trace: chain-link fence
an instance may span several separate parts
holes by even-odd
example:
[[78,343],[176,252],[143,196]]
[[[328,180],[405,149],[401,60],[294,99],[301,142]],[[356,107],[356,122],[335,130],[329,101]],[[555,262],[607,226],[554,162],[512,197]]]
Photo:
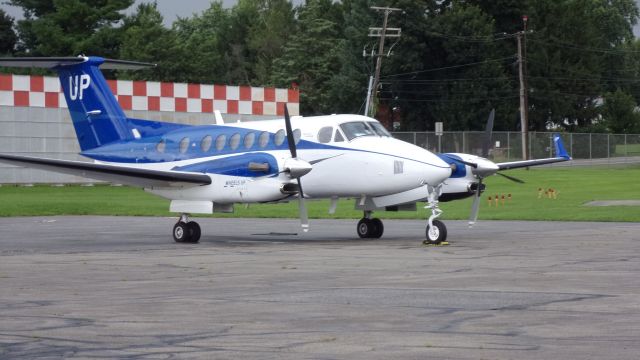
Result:
[[[588,159],[619,159],[640,157],[640,134],[608,134],[586,133],[562,133],[561,136],[567,151],[574,160]],[[482,149],[486,134],[479,130],[478,132],[445,132],[440,136],[436,136],[434,132],[396,132],[392,133],[394,137],[422,147],[434,152],[440,152],[451,153],[455,152],[482,155]],[[489,158],[497,162],[523,160],[522,147],[522,134],[518,132],[493,132]],[[551,132],[530,132],[528,141],[530,158],[545,158],[554,156],[554,149]]]

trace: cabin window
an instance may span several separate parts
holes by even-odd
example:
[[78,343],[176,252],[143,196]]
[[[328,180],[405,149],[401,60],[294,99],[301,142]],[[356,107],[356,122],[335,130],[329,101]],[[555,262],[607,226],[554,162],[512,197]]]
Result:
[[244,138],[244,147],[247,149],[251,148],[254,144],[255,140],[255,133],[251,132],[249,133],[247,133]]
[[391,135],[380,123],[376,122],[368,122],[367,124],[371,126],[371,128],[375,131],[378,136],[385,137],[391,137]]
[[200,147],[203,152],[206,152],[210,150],[212,143],[212,137],[209,135],[207,135],[201,140]]
[[331,140],[333,133],[333,127],[329,126],[328,127],[324,127],[319,130],[318,135],[318,141],[321,143],[327,143],[331,142]]
[[164,139],[162,140],[160,140],[156,146],[156,151],[160,153],[164,153],[166,148],[166,143]]
[[296,145],[298,144],[301,138],[301,130],[299,129],[295,129],[294,131],[293,129],[293,134],[294,142]]
[[344,140],[344,138],[339,129],[336,129],[335,135],[334,138],[334,142],[343,142]]
[[224,148],[226,141],[226,135],[222,134],[216,138],[216,143],[215,145],[217,150],[220,151]]
[[269,132],[264,131],[264,132],[261,133],[258,140],[258,145],[259,143],[260,148],[265,148],[268,144],[270,136]]
[[284,130],[280,129],[275,134],[274,138],[274,142],[276,146],[280,146],[284,143],[286,135]]
[[229,142],[229,147],[230,145],[231,150],[236,150],[238,147],[240,143],[240,141],[241,135],[238,133],[236,133],[232,135]]
[[188,137],[186,137],[182,139],[179,144],[179,152],[182,154],[186,153],[187,149],[188,151],[190,141]]
[[376,135],[372,129],[363,122],[347,122],[349,123],[344,123],[340,125],[340,127],[346,136],[349,141],[350,141],[358,137],[365,136],[374,136]]

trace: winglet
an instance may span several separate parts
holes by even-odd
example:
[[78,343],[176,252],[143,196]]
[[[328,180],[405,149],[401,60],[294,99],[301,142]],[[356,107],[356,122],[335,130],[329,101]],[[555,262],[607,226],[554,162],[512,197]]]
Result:
[[555,133],[553,135],[553,141],[554,141],[556,157],[561,157],[565,159],[570,160],[571,158],[568,154],[564,147],[562,140],[559,134]]

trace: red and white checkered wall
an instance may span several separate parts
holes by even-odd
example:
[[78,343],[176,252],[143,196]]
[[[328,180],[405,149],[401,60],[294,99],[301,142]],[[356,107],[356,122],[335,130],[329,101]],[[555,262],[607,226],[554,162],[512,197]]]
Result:
[[[299,115],[299,90],[290,89],[219,85],[156,82],[148,81],[108,80],[108,84],[124,110],[199,113],[212,113],[217,109],[223,114],[234,114],[258,116],[263,115],[276,116],[284,114],[284,104],[286,103],[292,115]],[[58,77],[0,74],[0,106],[59,108],[67,108]]]

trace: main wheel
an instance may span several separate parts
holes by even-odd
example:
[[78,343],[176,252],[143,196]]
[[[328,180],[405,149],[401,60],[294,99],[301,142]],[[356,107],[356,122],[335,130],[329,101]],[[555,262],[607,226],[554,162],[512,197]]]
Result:
[[193,221],[191,221],[186,224],[188,229],[190,232],[190,238],[189,240],[184,242],[193,243],[198,243],[201,236],[201,229],[198,223]]
[[384,229],[384,228],[383,224],[381,220],[377,218],[373,218],[375,219],[371,219],[371,221],[373,225],[373,231],[370,235],[371,238],[379,238],[383,235]]
[[446,227],[442,221],[436,220],[432,220],[433,228],[431,229],[429,225],[427,225],[426,232],[426,236],[427,240],[423,243],[428,244],[439,244],[442,242],[446,241],[447,235],[447,231]]
[[177,223],[176,223],[173,228],[173,237],[175,242],[180,243],[190,242],[191,238],[192,230],[191,232],[190,226],[187,225],[187,223],[181,221]]
[[372,231],[374,230],[374,226],[373,222],[369,219],[365,218],[363,218],[358,222],[357,227],[357,232],[360,238],[367,238],[371,237]]

